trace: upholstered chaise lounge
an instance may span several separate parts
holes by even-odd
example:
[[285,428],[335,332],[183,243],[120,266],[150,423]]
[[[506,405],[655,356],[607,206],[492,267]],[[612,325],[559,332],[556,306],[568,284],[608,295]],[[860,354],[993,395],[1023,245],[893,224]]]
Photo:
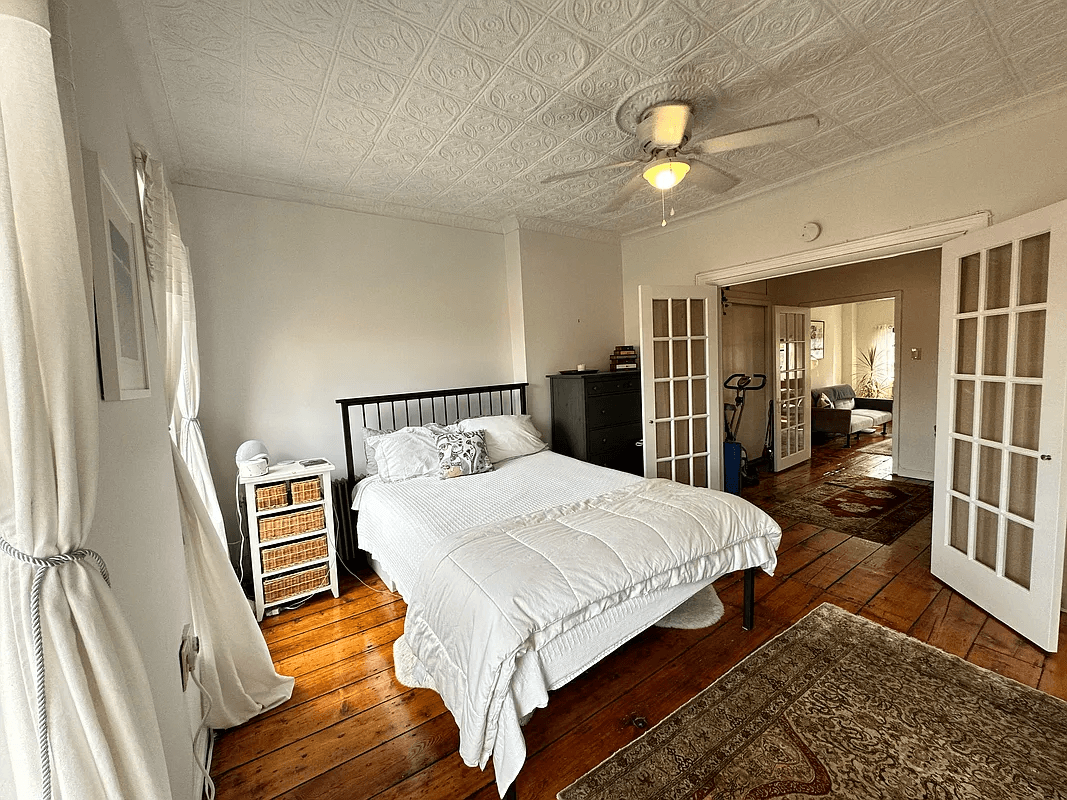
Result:
[[812,390],[812,415],[811,419],[813,432],[831,435],[846,435],[846,447],[851,447],[851,437],[864,430],[875,428],[881,425],[883,436],[887,431],[888,423],[892,421],[892,399],[857,398],[851,385],[846,384],[825,387]]

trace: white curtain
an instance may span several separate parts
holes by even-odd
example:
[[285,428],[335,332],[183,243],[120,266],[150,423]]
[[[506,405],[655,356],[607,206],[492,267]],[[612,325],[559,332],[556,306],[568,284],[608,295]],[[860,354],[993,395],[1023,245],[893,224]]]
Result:
[[172,415],[173,458],[178,487],[191,596],[193,623],[201,642],[200,678],[212,702],[205,723],[212,728],[231,728],[290,698],[294,680],[277,674],[260,630],[229,561],[221,512],[209,469],[207,455],[197,417],[200,399],[200,379],[194,296],[187,249],[181,239],[175,204],[160,164],[146,156],[144,172],[145,190],[144,213],[150,282],[164,365],[164,390]]
[[82,276],[44,0],[17,0],[0,5],[0,428],[0,724],[13,765],[18,798],[170,798],[170,791],[160,733],[141,656],[107,583],[105,567],[95,554],[84,548],[93,513],[97,482],[98,391],[96,361]]

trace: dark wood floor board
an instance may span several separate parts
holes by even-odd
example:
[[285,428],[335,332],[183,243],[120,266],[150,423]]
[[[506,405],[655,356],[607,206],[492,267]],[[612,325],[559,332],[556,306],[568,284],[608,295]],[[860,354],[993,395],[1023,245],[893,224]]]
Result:
[[[888,477],[892,459],[835,442],[815,449],[811,461],[777,475],[762,474],[758,486],[746,489],[744,494],[778,519],[784,530],[776,576],[756,575],[756,628],[746,633],[740,626],[743,585],[738,572],[715,581],[726,611],[722,622],[697,632],[650,628],[554,693],[547,708],[536,712],[524,730],[529,756],[518,782],[521,800],[553,800],[555,793],[664,717],[764,643],[824,602],[830,602],[1054,695],[1067,698],[1067,655],[1042,653],[937,580],[929,572],[930,517],[923,518],[890,545],[878,545],[786,517],[776,508],[827,480],[854,476]],[[485,772],[461,764],[456,724],[433,691],[406,689],[396,682],[392,667],[392,642],[402,633],[404,606],[394,596],[374,591],[385,588],[365,565],[357,571],[372,588],[346,577],[341,598],[316,597],[304,607],[265,620],[262,627],[279,671],[297,677],[292,700],[218,739],[213,770],[220,800],[255,798],[374,800],[493,800],[497,797],[492,762]],[[862,437],[861,443],[879,441],[878,435]],[[1061,634],[1067,643],[1067,616]]]

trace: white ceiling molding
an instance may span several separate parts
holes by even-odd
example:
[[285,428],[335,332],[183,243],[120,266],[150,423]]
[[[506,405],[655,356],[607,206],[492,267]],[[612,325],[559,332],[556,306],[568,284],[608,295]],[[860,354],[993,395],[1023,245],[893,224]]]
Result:
[[502,223],[502,232],[506,234],[518,230],[528,230],[587,240],[609,243],[620,241],[620,235],[614,232],[567,224],[552,220],[537,218],[516,217],[512,216],[504,219]]
[[979,211],[966,216],[912,227],[865,238],[751,262],[707,270],[696,274],[694,282],[698,284],[712,284],[722,286],[776,278],[864,261],[872,260],[939,247],[945,242],[973,230],[986,227],[991,223],[990,211]]

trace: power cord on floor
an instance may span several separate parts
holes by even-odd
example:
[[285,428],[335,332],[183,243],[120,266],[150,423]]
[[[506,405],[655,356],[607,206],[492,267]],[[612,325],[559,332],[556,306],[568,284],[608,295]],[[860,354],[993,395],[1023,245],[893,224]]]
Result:
[[338,556],[337,561],[350,575],[356,579],[367,588],[377,593],[383,594],[387,594],[395,596],[399,596],[398,592],[391,590],[380,590],[368,584],[346,564],[342,558]]
[[233,542],[227,539],[227,545],[239,544],[238,573],[239,583],[244,584],[244,567],[243,563],[245,542],[245,536],[243,532],[243,519],[241,511],[240,482],[239,475],[235,481],[235,499],[237,511],[239,542]]
[[205,726],[212,707],[212,702],[209,694],[196,675],[196,670],[190,670],[188,674],[193,683],[198,687],[202,700],[206,705],[202,718],[193,739],[194,760],[198,769],[204,777],[204,796],[209,800],[215,800],[215,786],[210,776],[209,769],[196,756],[201,735],[206,732],[209,734],[208,749],[205,761],[210,765],[213,752],[214,737],[210,735],[210,729]]

